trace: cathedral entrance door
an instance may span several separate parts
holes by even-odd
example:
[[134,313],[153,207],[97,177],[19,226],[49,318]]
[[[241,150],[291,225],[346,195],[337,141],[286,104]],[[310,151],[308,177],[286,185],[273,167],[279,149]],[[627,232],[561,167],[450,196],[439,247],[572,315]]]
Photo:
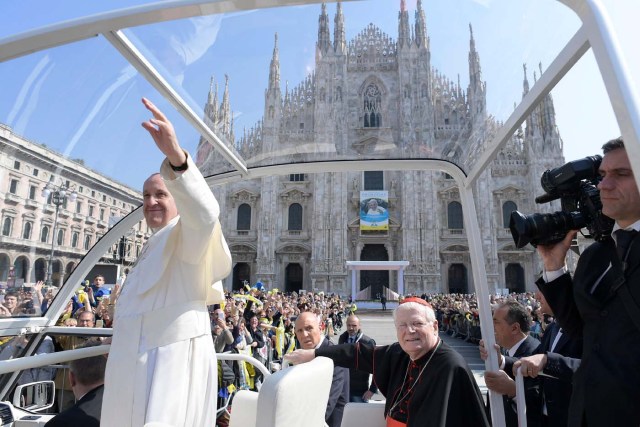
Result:
[[468,294],[467,268],[463,264],[452,264],[448,270],[448,287],[450,293],[457,293]]
[[[369,287],[369,298],[376,300],[383,291],[385,287],[389,287],[389,270],[362,270],[360,273],[360,291]],[[389,257],[385,246],[381,244],[366,244],[361,252],[360,261],[389,261]]]
[[505,271],[505,285],[509,290],[510,293],[521,293],[525,292],[525,288],[524,271],[523,267],[519,264],[511,263],[506,266]]
[[303,283],[303,269],[301,265],[297,263],[291,263],[286,266],[285,271],[285,292],[298,292],[302,289]]
[[243,282],[246,281],[251,284],[250,275],[250,268],[249,264],[245,263],[237,263],[233,269],[233,273],[232,290],[238,290],[243,288]]

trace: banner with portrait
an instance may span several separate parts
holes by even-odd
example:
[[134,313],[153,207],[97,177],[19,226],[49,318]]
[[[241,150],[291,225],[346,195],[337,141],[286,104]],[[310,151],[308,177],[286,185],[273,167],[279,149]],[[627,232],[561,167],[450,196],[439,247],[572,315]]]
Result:
[[388,198],[388,191],[360,191],[360,230],[368,230],[387,231],[389,227]]

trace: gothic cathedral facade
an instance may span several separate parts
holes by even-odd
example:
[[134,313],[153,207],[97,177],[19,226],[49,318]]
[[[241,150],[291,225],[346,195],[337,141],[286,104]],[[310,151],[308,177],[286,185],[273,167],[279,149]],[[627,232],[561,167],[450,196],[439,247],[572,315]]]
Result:
[[[371,23],[352,40],[346,41],[341,3],[337,3],[332,40],[327,9],[323,4],[319,18],[315,70],[295,88],[282,94],[277,34],[270,67],[263,119],[237,139],[234,135],[227,80],[222,101],[218,103],[217,90],[212,88],[205,109],[205,120],[215,126],[235,147],[251,167],[277,163],[269,154],[291,152],[290,147],[303,146],[330,147],[334,157],[357,158],[360,153],[372,158],[425,158],[447,159],[468,171],[502,125],[486,111],[486,88],[471,26],[468,59],[469,86],[465,89],[432,67],[430,45],[422,2],[418,0],[412,24],[403,0],[399,12],[397,41]],[[234,269],[225,286],[236,290],[244,280],[284,291],[310,290],[351,295],[346,261],[410,261],[404,272],[404,293],[475,292],[458,188],[453,178],[439,171],[386,171],[297,173],[220,185],[213,189],[221,205],[221,220],[233,257]],[[542,210],[533,202],[533,196],[540,193],[540,175],[547,169],[564,164],[561,139],[556,124],[553,100],[547,95],[479,179],[474,190],[490,292],[502,289],[518,292],[535,290],[534,277],[540,266],[532,248],[515,249],[508,227],[509,214],[516,209],[528,213]],[[364,190],[379,190],[388,192],[389,230],[374,232],[361,231],[359,224],[360,192]],[[398,291],[397,276],[387,271],[361,271],[357,277],[357,290],[365,290],[365,298],[375,298],[385,287]],[[205,175],[220,170],[225,161],[203,140],[198,147],[197,162]],[[323,159],[317,152],[306,154],[298,152],[296,161]],[[523,93],[529,90],[525,65]]]

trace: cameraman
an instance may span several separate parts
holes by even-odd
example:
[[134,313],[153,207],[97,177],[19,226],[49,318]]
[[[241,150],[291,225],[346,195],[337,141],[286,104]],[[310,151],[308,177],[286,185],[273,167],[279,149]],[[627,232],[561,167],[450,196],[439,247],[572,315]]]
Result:
[[[569,426],[640,426],[640,314],[640,244],[637,231],[640,227],[640,197],[622,137],[608,142],[602,147],[604,155],[599,170],[602,179],[598,186],[603,206],[602,213],[616,221],[611,239],[591,244],[580,257],[573,279],[567,271],[565,257],[576,232],[570,232],[563,241],[553,245],[538,245],[537,250],[544,264],[544,273],[536,283],[546,298],[563,330],[571,336],[584,338],[582,362],[574,377],[573,390],[569,411]],[[620,255],[625,238],[617,230],[634,230],[629,247]]]

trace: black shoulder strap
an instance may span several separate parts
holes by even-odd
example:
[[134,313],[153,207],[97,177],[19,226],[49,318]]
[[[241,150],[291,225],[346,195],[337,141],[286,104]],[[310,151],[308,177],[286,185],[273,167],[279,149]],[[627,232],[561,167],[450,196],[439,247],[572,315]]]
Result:
[[[637,329],[640,331],[640,308],[631,294],[628,283],[625,277],[623,267],[627,263],[622,261],[617,257],[612,260],[612,267],[613,277],[615,277],[614,281],[611,286],[611,293],[614,294],[619,292],[625,308],[627,312]],[[630,251],[631,250],[627,250],[627,257]],[[633,244],[638,239],[634,239]]]

